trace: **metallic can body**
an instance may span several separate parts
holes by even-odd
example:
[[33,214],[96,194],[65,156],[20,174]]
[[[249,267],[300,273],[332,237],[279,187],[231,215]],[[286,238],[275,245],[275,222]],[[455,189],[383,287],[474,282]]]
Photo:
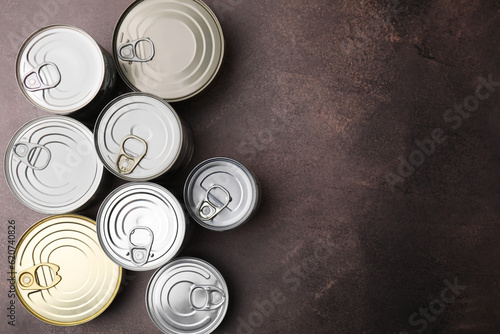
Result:
[[16,64],[16,75],[18,84],[23,94],[32,104],[41,109],[59,115],[79,116],[83,119],[95,118],[98,113],[112,97],[116,83],[117,76],[113,61],[109,53],[97,44],[93,38],[81,29],[66,25],[52,25],[41,29],[29,36],[22,46],[18,54]]
[[17,296],[22,304],[32,315],[41,320],[54,325],[66,326],[77,325],[88,321],[98,316],[109,306],[118,292],[122,276],[122,269],[117,265],[111,262],[100,248],[97,238],[95,222],[83,216],[71,215],[60,215],[46,218],[36,223],[28,229],[18,241],[15,251],[15,265],[11,276],[15,278],[15,287]]
[[184,243],[188,225],[188,217],[179,201],[166,189],[156,184],[147,182],[131,182],[114,190],[104,201],[99,209],[97,216],[97,230],[99,242],[106,255],[114,262],[124,268],[135,271],[143,271],[155,269],[165,264],[178,254]]
[[106,106],[97,119],[94,130],[96,150],[105,167],[113,174],[128,181],[148,181],[164,175],[168,175],[186,166],[189,162],[192,156],[194,148],[191,131],[167,102],[153,95],[142,93],[129,93],[116,98]]
[[197,94],[207,87],[214,79],[221,65],[224,54],[224,39],[221,26],[215,15],[206,4],[199,0],[139,0],[130,5],[121,16],[115,28],[113,39],[113,53],[118,72],[122,78],[132,90],[154,94],[170,102],[175,102],[187,99]]
[[256,212],[260,201],[260,187],[257,179],[252,172],[240,163],[232,159],[221,157],[209,159],[197,165],[189,175],[184,186],[184,199],[188,212],[197,223],[211,230],[222,231],[234,228],[244,223]]
[[81,123],[71,118],[64,116],[46,116],[28,122],[15,133],[7,147],[4,162],[4,170],[8,185],[15,196],[26,206],[33,210],[47,214],[59,214],[73,212],[84,207],[96,195],[103,180],[104,168],[95,151],[92,132]]
[[146,292],[146,305],[148,313],[153,322],[163,333],[174,334],[208,334],[215,330],[222,321],[227,311],[229,299],[227,286],[222,276],[217,269],[207,262],[199,259],[186,257],[177,259],[156,271],[150,280]]

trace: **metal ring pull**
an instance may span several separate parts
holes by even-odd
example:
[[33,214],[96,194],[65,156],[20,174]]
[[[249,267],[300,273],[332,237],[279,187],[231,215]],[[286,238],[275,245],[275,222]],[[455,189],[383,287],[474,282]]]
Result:
[[[57,265],[49,263],[41,263],[23,271],[18,275],[18,284],[21,289],[26,290],[46,290],[51,288],[58,284],[63,278],[57,273],[61,268]],[[46,286],[40,286],[40,278],[36,271],[42,267],[49,267],[53,271],[55,276],[50,284]]]
[[[214,185],[208,189],[205,195],[204,199],[201,203],[198,210],[200,215],[201,219],[205,220],[209,220],[213,218],[218,214],[225,208],[226,208],[229,203],[231,199],[229,192],[223,187],[219,185]],[[226,197],[225,203],[223,203],[220,206],[210,200],[210,192],[215,189],[220,189],[225,193]]]
[[[137,136],[133,135],[127,135],[123,140],[120,146],[120,149],[116,163],[119,173],[124,174],[130,174],[136,167],[146,154],[147,150],[147,142],[143,139]],[[125,142],[130,139],[135,139],[143,144],[143,152],[136,156],[131,156],[126,153],[124,147]]]
[[[131,41],[129,41],[119,47],[118,56],[121,60],[129,62],[147,62],[152,60],[155,54],[155,50],[154,45],[151,39],[146,37],[147,38],[141,38]],[[146,58],[141,58],[138,56],[137,47],[140,42],[147,42],[151,47],[151,55]]]
[[[33,92],[41,90],[50,89],[56,87],[61,81],[61,74],[58,68],[54,63],[50,62],[46,62],[38,66],[33,69],[24,76],[22,80],[25,91]],[[55,68],[56,78],[53,84],[45,84],[41,78],[41,72],[43,68],[49,66]]]
[[[154,236],[152,231],[149,227],[139,226],[131,229],[129,233],[129,252],[131,259],[134,264],[138,266],[142,266],[147,263],[149,258],[151,249],[153,242]],[[140,243],[132,241],[132,238],[136,232],[141,230],[145,231],[147,235],[144,243],[145,237],[138,237],[135,239],[140,239]]]
[[[41,170],[45,169],[48,165],[50,161],[51,157],[51,153],[49,149],[42,145],[25,142],[21,142],[13,145],[13,151],[16,156],[24,163],[34,170]],[[39,159],[41,150],[46,153],[46,159],[41,165],[37,166],[35,164],[38,159]]]
[[[193,284],[190,290],[189,297],[189,302],[192,309],[198,311],[207,311],[214,310],[220,308],[224,304],[225,300],[225,295],[223,291],[219,288],[215,286],[209,286],[199,285]],[[201,291],[205,293],[205,300],[204,305],[200,307],[195,305],[194,299],[194,295],[196,291]],[[220,299],[218,302],[214,303],[213,293],[215,292],[220,295]]]

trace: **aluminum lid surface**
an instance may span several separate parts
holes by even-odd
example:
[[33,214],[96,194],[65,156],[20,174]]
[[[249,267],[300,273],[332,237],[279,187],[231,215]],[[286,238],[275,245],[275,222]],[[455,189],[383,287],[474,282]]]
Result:
[[31,35],[22,46],[17,57],[16,74],[19,87],[28,100],[36,106],[47,111],[59,114],[67,114],[80,109],[88,104],[98,94],[105,76],[105,63],[100,47],[87,33],[75,27],[58,25],[45,27]]
[[146,305],[148,313],[154,323],[163,333],[178,334],[207,334],[212,332],[222,321],[227,311],[229,299],[227,286],[222,276],[217,269],[207,262],[196,258],[180,258],[155,271],[148,285],[146,295]]
[[221,65],[224,52],[224,40],[221,27],[215,15],[201,0],[147,0],[134,2],[122,15],[118,22],[114,32],[113,45],[113,53],[118,71],[123,80],[134,90],[154,94],[170,102],[180,101],[195,95],[206,87],[213,80]]
[[137,271],[143,271],[155,269],[171,260],[179,251],[183,243],[186,232],[187,217],[179,201],[166,189],[156,184],[145,182],[131,182],[116,189],[106,198],[101,206],[97,215],[97,228],[98,238],[102,248],[109,258],[117,264],[127,269]]
[[187,178],[184,188],[184,198],[188,212],[199,224],[209,229],[222,231],[238,226],[247,220],[256,210],[259,200],[259,186],[257,180],[247,168],[235,160],[221,157],[209,159],[196,166]]
[[106,309],[117,294],[121,281],[122,269],[107,258],[98,243],[95,222],[85,217],[73,215],[50,216],[36,223],[25,232],[16,245],[14,271],[16,294],[23,306],[32,314],[39,319],[54,325],[77,325],[88,321],[96,317]]
[[7,147],[4,162],[4,170],[8,185],[16,197],[26,206],[41,213],[52,214],[66,213],[74,211],[84,206],[95,194],[102,180],[104,169],[95,151],[92,132],[81,123],[71,118],[64,116],[47,116],[30,121],[17,131]]
[[183,129],[179,117],[170,105],[160,98],[145,93],[130,93],[121,96],[110,102],[99,116],[94,129],[95,143],[98,154],[107,169],[117,176],[129,181],[147,181],[157,177],[166,172],[175,162],[179,156],[182,148]]

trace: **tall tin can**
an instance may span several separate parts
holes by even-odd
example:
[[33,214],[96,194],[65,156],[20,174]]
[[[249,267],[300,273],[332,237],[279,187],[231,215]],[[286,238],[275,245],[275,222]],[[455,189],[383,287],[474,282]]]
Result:
[[99,209],[97,216],[97,232],[100,245],[109,258],[114,262],[124,268],[135,271],[145,271],[155,269],[165,264],[178,254],[185,242],[188,226],[188,218],[181,203],[166,189],[156,184],[147,182],[131,182],[114,190],[104,201]]
[[215,231],[222,231],[234,228],[249,220],[256,211],[260,201],[260,187],[256,176],[242,164],[232,159],[223,157],[218,157],[206,160],[195,167],[188,176],[184,186],[184,200],[189,213],[194,220],[202,226]]
[[213,266],[204,260],[186,257],[177,259],[156,271],[148,283],[146,294],[146,305],[149,316],[160,331],[167,334],[207,334],[213,332],[223,320],[228,307],[229,298],[227,285],[219,271]]
[[113,53],[118,72],[122,78],[132,90],[154,94],[170,102],[175,102],[187,99],[199,93],[207,87],[215,77],[221,65],[224,54],[224,40],[221,26],[215,15],[206,4],[199,0],[139,0],[131,4],[122,15],[116,25],[113,38]]
[[111,100],[116,84],[116,72],[113,61],[109,53],[97,44],[93,38],[81,29],[67,25],[52,25],[41,29],[30,35],[21,47],[17,57],[16,66],[16,75],[18,84],[25,97],[35,106],[45,111],[60,115],[68,115],[76,117],[83,121],[93,121],[105,104]]
[[186,166],[189,162],[192,156],[194,148],[191,130],[179,117],[175,111],[167,102],[153,95],[142,93],[129,93],[116,98],[106,106],[97,119],[94,130],[96,150],[105,167],[116,176],[128,181],[148,181],[162,176],[166,176]]
[[77,211],[84,207],[99,194],[100,186],[104,179],[104,168],[95,151],[92,132],[81,123],[71,118],[64,116],[45,116],[28,122],[15,133],[7,147],[4,162],[4,171],[8,186],[19,201],[29,208],[38,212],[48,214],[59,214]]
[[16,295],[23,306],[35,317],[50,324],[64,326],[78,325],[87,322],[101,314],[110,304],[118,292],[122,276],[122,269],[107,258],[100,248],[97,238],[95,222],[83,216],[71,215],[60,215],[46,218],[36,223],[27,230],[19,240],[15,249],[15,263],[11,275],[15,282]]

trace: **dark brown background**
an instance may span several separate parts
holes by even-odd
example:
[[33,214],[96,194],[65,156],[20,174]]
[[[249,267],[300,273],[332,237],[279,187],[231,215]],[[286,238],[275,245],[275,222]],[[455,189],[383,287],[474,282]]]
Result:
[[[500,87],[455,130],[443,119],[446,111],[473,95],[482,75],[500,82],[500,1],[481,0],[394,1],[388,10],[388,1],[336,0],[206,0],[221,21],[227,44],[225,61],[216,84],[201,98],[173,106],[193,128],[196,145],[194,157],[187,170],[176,175],[166,186],[179,191],[189,170],[207,157],[228,156],[247,164],[260,178],[263,193],[260,211],[249,223],[233,231],[215,233],[198,227],[183,255],[196,256],[209,261],[221,271],[230,288],[230,308],[217,333],[285,333],[415,333],[422,327],[410,325],[408,318],[440,297],[447,279],[468,287],[434,319],[424,333],[500,333],[500,175]],[[28,104],[15,83],[15,55],[22,41],[34,30],[48,24],[72,24],[85,30],[110,51],[113,27],[130,0],[2,0],[0,25],[1,47],[0,75],[1,155],[12,135],[24,123],[45,113]],[[2,180],[0,243],[0,331],[19,333],[152,333],[156,331],[143,306],[145,289],[152,272],[126,274],[124,289],[106,312],[89,323],[71,328],[53,327],[33,318],[17,303],[15,329],[7,325],[7,219],[16,220],[17,238],[33,223],[44,217],[19,205]],[[434,128],[443,128],[448,139],[393,191],[386,181],[386,173],[398,173],[399,157],[408,158],[417,147],[413,141],[427,139]],[[260,320],[256,303],[271,299],[271,294],[281,293],[285,302],[275,306]],[[240,318],[256,325],[243,331]],[[324,259],[316,264],[314,250],[319,250]],[[97,207],[82,212],[92,217]]]

